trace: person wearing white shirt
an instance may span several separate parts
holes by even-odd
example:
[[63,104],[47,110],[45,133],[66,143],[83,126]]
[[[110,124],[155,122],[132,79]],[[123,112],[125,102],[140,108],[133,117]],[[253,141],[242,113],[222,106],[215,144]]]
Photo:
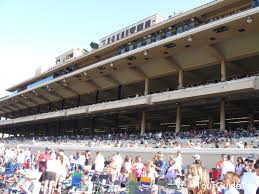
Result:
[[103,172],[104,168],[104,157],[99,153],[101,152],[96,152],[96,158],[94,162],[94,165],[95,171],[100,173]]
[[44,194],[52,194],[53,187],[55,180],[56,182],[56,177],[60,168],[59,170],[59,166],[57,162],[55,153],[52,153],[50,157],[50,160],[47,161],[46,166],[47,168],[45,173],[43,173],[43,178],[42,178],[44,182]]
[[235,172],[235,166],[232,162],[231,160],[231,156],[229,155],[228,155],[226,160],[224,161],[223,162],[221,166],[221,177],[222,181],[224,179],[224,175],[228,172]]
[[[241,178],[241,188],[244,189],[244,194],[258,194],[259,192],[259,161],[258,159],[254,165],[251,165],[247,164],[250,166],[247,173],[246,171]],[[253,160],[249,161],[247,161],[251,164],[253,164]]]
[[180,151],[177,151],[177,157],[173,160],[175,160],[175,164],[180,168],[178,169],[180,174],[182,173],[182,163],[183,165],[181,153]]

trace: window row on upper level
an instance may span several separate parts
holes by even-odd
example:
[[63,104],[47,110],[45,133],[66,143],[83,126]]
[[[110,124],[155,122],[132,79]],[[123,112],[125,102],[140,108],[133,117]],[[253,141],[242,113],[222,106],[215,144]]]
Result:
[[124,45],[118,47],[118,54],[122,54],[124,53],[143,46],[153,43],[172,36],[192,29],[195,27],[199,26],[202,22],[197,18],[193,18],[189,20],[187,20],[185,21],[175,25],[169,27],[165,29],[160,30],[147,36],[142,37]]

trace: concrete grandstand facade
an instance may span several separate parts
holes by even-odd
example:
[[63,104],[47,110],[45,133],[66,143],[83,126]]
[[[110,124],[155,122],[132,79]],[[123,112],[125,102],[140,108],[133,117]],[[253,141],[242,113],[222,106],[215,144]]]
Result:
[[217,0],[181,14],[177,15],[157,24],[119,40],[64,63],[8,89],[7,90],[15,93],[0,100],[0,116],[5,118],[0,124],[0,131],[7,134],[38,135],[90,134],[96,132],[137,132],[143,134],[148,131],[163,130],[168,130],[178,131],[193,128],[211,128],[223,130],[240,126],[256,125],[259,120],[259,103],[259,73],[259,12],[258,1],[244,0]]

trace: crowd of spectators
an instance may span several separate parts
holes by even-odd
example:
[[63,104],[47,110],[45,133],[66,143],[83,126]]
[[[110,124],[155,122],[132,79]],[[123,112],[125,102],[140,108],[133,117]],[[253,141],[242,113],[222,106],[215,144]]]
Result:
[[[165,158],[163,153],[158,152],[152,157],[145,161],[141,155],[134,157],[128,155],[123,159],[120,153],[116,153],[106,158],[98,151],[93,155],[89,150],[76,153],[68,157],[63,150],[52,150],[47,148],[42,152],[32,153],[30,149],[22,149],[18,147],[14,149],[2,147],[0,150],[0,183],[7,177],[9,182],[12,182],[12,187],[6,183],[1,193],[8,194],[14,192],[28,194],[41,194],[76,193],[80,194],[105,193],[146,193],[157,194],[162,192],[168,191],[168,188],[179,194],[187,192],[191,193],[236,194],[240,193],[249,194],[259,194],[259,161],[254,154],[250,154],[243,158],[242,157],[234,158],[234,156],[222,154],[214,168],[208,169],[203,164],[203,158],[198,154],[193,154],[193,161],[184,161],[180,151],[171,155],[168,161]],[[188,165],[183,167],[183,162]],[[65,186],[69,183],[68,187]]]
[[90,147],[102,147],[143,148],[214,148],[258,148],[259,144],[259,132],[255,128],[251,129],[247,129],[237,128],[238,129],[221,132],[214,130],[200,130],[182,131],[177,133],[169,131],[161,132],[150,132],[145,134],[141,136],[138,134],[117,133],[115,134],[99,134],[86,136],[80,135],[72,136],[68,135],[60,136],[46,136],[24,137],[15,137],[5,138],[2,143],[9,144],[18,143],[29,144],[48,145],[52,144],[59,145],[80,145]]

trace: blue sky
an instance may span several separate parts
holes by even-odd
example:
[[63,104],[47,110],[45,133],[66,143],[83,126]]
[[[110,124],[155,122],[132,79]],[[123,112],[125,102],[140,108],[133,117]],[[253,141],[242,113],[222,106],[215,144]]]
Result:
[[161,15],[167,17],[175,12],[185,11],[191,9],[208,2],[212,0],[127,0],[123,1],[115,0],[23,0],[0,0],[0,57],[1,55],[0,65],[1,69],[0,74],[0,97],[7,94],[4,90],[8,87],[28,78],[34,76],[35,69],[42,65],[49,65],[54,64],[54,58],[58,55],[63,53],[73,48],[84,48],[89,49],[89,43],[92,41],[98,42],[99,38],[107,35],[124,27],[156,13]]

